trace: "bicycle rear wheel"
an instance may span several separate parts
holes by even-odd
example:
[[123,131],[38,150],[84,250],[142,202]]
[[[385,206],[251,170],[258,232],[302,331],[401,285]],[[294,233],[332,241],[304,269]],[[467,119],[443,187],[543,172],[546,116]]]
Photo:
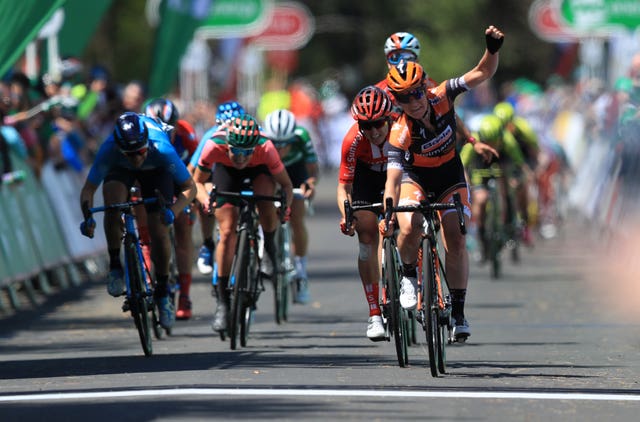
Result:
[[231,277],[230,284],[232,287],[230,302],[229,327],[228,327],[230,342],[230,348],[234,351],[237,347],[238,339],[242,322],[244,318],[243,309],[246,302],[247,284],[247,269],[248,249],[249,245],[247,232],[244,230],[240,232],[233,264],[231,270]]
[[408,343],[409,339],[408,326],[408,321],[404,311],[399,302],[399,281],[401,277],[398,252],[392,239],[384,238],[384,249],[383,274],[385,287],[387,288],[387,299],[390,309],[390,318],[391,332],[394,338],[397,357],[400,367],[406,367],[408,364]]
[[439,339],[440,335],[439,330],[439,312],[437,298],[437,291],[435,275],[435,257],[428,239],[424,239],[422,242],[423,257],[422,262],[422,278],[423,297],[424,327],[426,336],[429,359],[430,372],[433,377],[438,377],[438,362],[440,358],[439,354],[441,346]]
[[502,246],[503,238],[502,230],[500,211],[497,203],[498,199],[496,193],[495,188],[490,188],[490,195],[486,205],[485,227],[485,231],[487,238],[487,258],[490,264],[490,272],[491,278],[496,279],[500,278],[501,274],[501,270],[500,251]]
[[134,235],[127,235],[124,240],[125,252],[125,263],[130,285],[130,297],[128,297],[130,311],[136,326],[145,356],[152,356],[152,350],[151,325],[149,315],[150,308],[147,298],[146,281],[144,277],[143,265],[140,259],[137,240]]
[[289,235],[288,231],[283,224],[277,231],[277,251],[278,255],[275,263],[273,263],[274,267],[274,278],[275,319],[277,324],[281,324],[287,321],[288,317],[289,278],[288,275],[289,270],[285,264],[287,260],[286,242],[288,242],[287,236]]

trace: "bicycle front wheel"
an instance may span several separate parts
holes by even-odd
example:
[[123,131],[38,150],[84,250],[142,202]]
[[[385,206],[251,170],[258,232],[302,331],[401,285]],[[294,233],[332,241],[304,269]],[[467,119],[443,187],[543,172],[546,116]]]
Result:
[[144,277],[143,265],[140,259],[139,245],[135,236],[131,235],[127,235],[124,240],[125,252],[125,264],[130,286],[130,295],[128,298],[130,310],[136,326],[145,356],[152,356],[152,351],[151,325],[149,315],[150,305],[147,299],[146,281]]
[[255,312],[258,299],[261,291],[260,288],[261,285],[260,280],[257,245],[250,245],[251,248],[248,259],[248,264],[246,268],[246,278],[248,287],[245,298],[245,302],[243,303],[241,313],[240,342],[242,347],[246,347],[254,312]]
[[390,311],[390,318],[391,332],[394,338],[397,357],[400,367],[406,367],[408,364],[408,320],[406,317],[406,311],[400,306],[399,299],[399,282],[401,278],[401,270],[398,252],[392,239],[384,238],[384,253],[383,270],[384,284],[387,290],[387,299]]
[[432,377],[437,377],[439,373],[438,368],[439,353],[441,345],[438,340],[440,335],[439,328],[439,314],[436,278],[436,257],[428,239],[424,239],[422,243],[423,256],[422,263],[423,312],[424,326],[427,342],[430,369]]
[[240,232],[233,264],[232,263],[230,285],[232,286],[230,302],[229,327],[228,327],[230,342],[230,349],[236,350],[241,325],[244,317],[243,309],[246,302],[247,284],[247,269],[246,269],[248,258],[249,244],[248,233],[244,230]]
[[289,271],[284,262],[288,262],[287,257],[287,245],[289,233],[284,224],[278,230],[277,234],[277,251],[278,255],[275,263],[273,263],[274,269],[274,288],[275,310],[275,318],[277,324],[281,324],[287,321],[288,317],[288,306],[289,288],[288,275]]

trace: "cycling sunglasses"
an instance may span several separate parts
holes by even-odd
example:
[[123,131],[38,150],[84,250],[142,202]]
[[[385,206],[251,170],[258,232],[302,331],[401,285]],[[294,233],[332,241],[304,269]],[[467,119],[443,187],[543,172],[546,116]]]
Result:
[[233,155],[237,155],[248,156],[252,155],[254,152],[254,148],[245,148],[237,147],[229,145],[229,149]]
[[392,92],[396,100],[400,103],[409,103],[412,98],[418,100],[423,98],[426,92],[424,86],[420,87],[405,93],[400,93]]
[[383,125],[388,121],[385,119],[378,119],[380,120],[364,121],[358,121],[358,125],[361,130],[369,130],[374,129],[372,128],[379,129],[383,127]]
[[141,156],[145,154],[148,150],[148,147],[144,147],[135,151],[121,151],[125,156],[130,157]]
[[391,52],[387,57],[387,62],[392,65],[396,65],[402,62],[414,62],[417,60],[417,56],[410,52]]

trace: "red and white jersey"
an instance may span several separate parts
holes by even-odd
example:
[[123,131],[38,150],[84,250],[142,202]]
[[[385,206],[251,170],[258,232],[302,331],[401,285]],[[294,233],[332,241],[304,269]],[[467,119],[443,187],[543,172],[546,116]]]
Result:
[[370,142],[359,129],[357,121],[351,127],[343,139],[339,177],[339,183],[345,184],[349,184],[353,183],[356,167],[359,162],[367,166],[370,170],[378,172],[386,172],[389,148],[388,136],[382,144],[378,146]]

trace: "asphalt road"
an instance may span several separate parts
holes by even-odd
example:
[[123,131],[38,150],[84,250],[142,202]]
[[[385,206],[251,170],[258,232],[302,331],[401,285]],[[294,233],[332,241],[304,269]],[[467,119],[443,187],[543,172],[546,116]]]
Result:
[[590,224],[572,216],[556,239],[545,241],[538,239],[534,248],[524,251],[520,264],[506,262],[503,279],[491,281],[488,268],[473,264],[466,310],[473,334],[466,344],[448,347],[449,373],[437,379],[430,376],[426,349],[422,343],[410,349],[410,368],[398,368],[393,343],[372,343],[365,337],[367,309],[356,269],[357,240],[338,233],[334,175],[325,177],[315,205],[316,214],[309,219],[311,242],[309,260],[312,302],[306,306],[294,305],[287,324],[274,323],[271,289],[262,295],[248,346],[234,352],[210,330],[213,307],[208,278],[197,276],[193,285],[194,319],[177,323],[172,336],[154,342],[154,356],[144,358],[131,317],[121,312],[121,300],[108,297],[104,281],[92,281],[52,296],[40,307],[0,319],[0,421],[134,420],[138,421],[229,420],[477,420],[496,421],[637,420],[640,409],[640,336],[636,288],[621,290],[611,272],[602,266],[618,253],[607,251]]

